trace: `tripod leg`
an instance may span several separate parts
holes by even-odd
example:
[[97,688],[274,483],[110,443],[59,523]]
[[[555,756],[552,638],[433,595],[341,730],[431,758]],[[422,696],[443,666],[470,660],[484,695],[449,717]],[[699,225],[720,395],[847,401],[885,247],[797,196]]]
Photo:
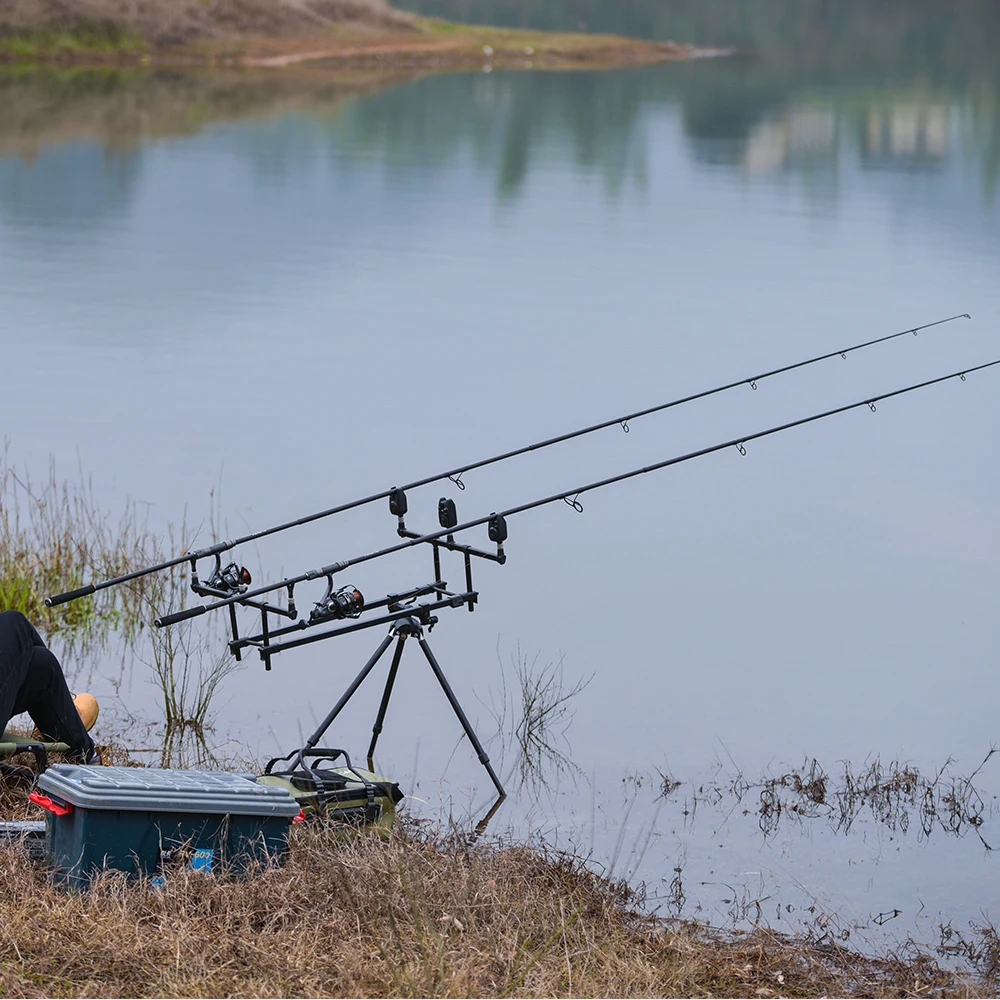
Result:
[[394,632],[390,632],[381,643],[375,652],[316,731],[309,739],[303,749],[311,749],[315,747],[333,722],[390,645],[394,637]]
[[372,732],[373,733],[367,756],[368,769],[374,772],[374,765],[373,758],[378,738],[383,728],[383,724],[402,654],[407,634],[404,632],[399,634],[397,642],[377,716]]
[[[506,798],[506,793],[490,762],[490,759],[474,731],[426,640],[421,636],[418,640],[421,648],[473,747],[477,753],[480,761],[486,769],[499,795],[498,803]],[[491,817],[496,807],[489,813]]]

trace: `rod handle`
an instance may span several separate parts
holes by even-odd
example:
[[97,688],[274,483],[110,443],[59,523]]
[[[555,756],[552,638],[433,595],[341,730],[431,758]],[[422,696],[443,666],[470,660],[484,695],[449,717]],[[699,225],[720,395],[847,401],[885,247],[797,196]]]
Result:
[[154,624],[158,627],[166,627],[198,616],[207,612],[207,606],[199,605],[181,611],[159,617],[154,620]]
[[90,584],[81,588],[46,598],[44,604],[48,607],[55,607],[86,596],[93,594],[97,589],[94,584]]

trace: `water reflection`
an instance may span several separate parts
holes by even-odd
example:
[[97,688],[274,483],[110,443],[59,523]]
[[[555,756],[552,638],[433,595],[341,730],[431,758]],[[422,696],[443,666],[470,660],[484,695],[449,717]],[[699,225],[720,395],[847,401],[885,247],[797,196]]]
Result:
[[[755,125],[806,113],[815,103],[834,102],[853,120],[852,134],[864,134],[881,157],[887,142],[875,134],[888,127],[895,157],[907,145],[920,149],[919,125],[906,120],[959,104],[969,115],[963,140],[973,138],[979,149],[985,191],[995,190],[1000,162],[1000,68],[994,55],[1000,34],[1000,9],[989,0],[962,0],[945,6],[934,2],[872,5],[864,0],[668,0],[633,0],[612,4],[594,0],[565,0],[542,4],[528,0],[407,0],[406,6],[431,15],[483,23],[562,30],[606,31],[641,37],[687,41],[706,46],[735,46],[749,58],[695,77],[682,98],[689,135],[705,138],[746,140]],[[940,119],[928,123],[927,150],[932,161],[944,141]],[[780,124],[762,138],[766,147],[785,144]],[[773,164],[774,148],[766,149],[764,163]],[[756,149],[750,160],[757,165],[762,150]],[[882,94],[891,108],[880,107]]]
[[683,799],[682,816],[693,819],[700,801],[715,809],[738,808],[744,816],[755,815],[763,838],[774,838],[785,826],[820,819],[833,833],[847,835],[868,821],[890,834],[906,835],[913,825],[919,841],[930,838],[934,833],[959,837],[975,834],[986,851],[994,850],[983,837],[982,827],[993,811],[974,782],[997,752],[991,748],[980,765],[968,776],[955,774],[950,761],[928,775],[911,764],[894,761],[884,764],[878,757],[857,766],[845,761],[838,776],[834,777],[814,758],[779,775],[766,775],[750,783],[742,773],[728,774],[719,766],[715,778],[691,786],[686,795],[681,783],[660,774],[660,794],[665,801]]
[[187,72],[116,70],[9,71],[0,74],[0,154],[19,155],[31,160],[43,147],[80,140],[99,139],[108,149],[133,150],[145,141],[196,133],[213,124],[265,117],[305,109],[320,113],[334,112],[346,97],[365,93],[391,82],[391,78],[379,77],[375,82],[361,75],[346,84],[323,75]]
[[[392,170],[419,168],[433,173],[464,157],[495,176],[495,190],[502,201],[520,196],[534,171],[569,160],[579,173],[599,176],[609,197],[646,185],[656,108],[678,109],[694,160],[737,170],[748,178],[785,175],[804,179],[807,196],[826,197],[849,170],[921,173],[971,170],[980,180],[970,188],[970,208],[993,205],[1000,169],[1000,104],[994,92],[920,84],[871,90],[842,79],[823,82],[779,73],[765,63],[728,60],[702,64],[600,73],[520,73],[448,76],[389,86],[359,102],[350,100],[381,85],[371,80],[337,83],[314,71],[291,76],[203,75],[85,72],[0,78],[0,150],[22,161],[0,167],[0,206],[10,216],[99,217],[129,203],[139,176],[142,140],[190,134],[236,120],[273,118],[273,128],[239,132],[229,140],[262,179],[276,182],[309,168],[315,157],[335,158],[340,147],[362,147]],[[106,155],[73,144],[85,138],[99,138]],[[292,112],[309,115],[309,125],[296,126]]]
[[73,144],[38,153],[29,171],[20,170],[0,162],[0,217],[12,223],[29,226],[41,219],[57,219],[71,229],[95,232],[105,223],[126,213],[135,193],[141,174],[140,154],[105,151],[91,144]]
[[[749,778],[732,760],[718,761],[708,775],[681,781],[662,771],[626,773],[621,779],[620,795],[603,798],[595,810],[600,836],[615,843],[610,869],[636,880],[644,875],[648,906],[664,915],[740,927],[764,923],[874,947],[890,932],[932,941],[948,918],[926,898],[918,899],[927,865],[947,864],[954,873],[958,849],[968,863],[992,863],[991,827],[997,815],[995,798],[983,789],[992,783],[996,749],[991,749],[976,768],[963,774],[951,761],[925,771],[908,762],[871,759],[858,763],[844,762],[829,771],[814,759]],[[817,890],[817,873],[823,884],[836,884],[833,906],[829,893]],[[670,863],[649,864],[652,853],[662,854]],[[573,846],[586,853],[584,835]]]

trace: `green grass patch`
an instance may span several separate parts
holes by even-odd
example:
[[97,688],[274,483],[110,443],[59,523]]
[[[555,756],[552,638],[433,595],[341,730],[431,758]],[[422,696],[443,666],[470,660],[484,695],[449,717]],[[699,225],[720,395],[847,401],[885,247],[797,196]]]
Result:
[[148,46],[144,39],[136,32],[111,25],[95,25],[71,29],[41,29],[7,34],[0,37],[0,53],[16,60],[32,60],[46,57],[91,54],[110,55],[123,52],[145,51]]
[[418,18],[417,21],[418,26],[430,34],[452,34],[469,27],[458,23],[442,20],[435,18]]

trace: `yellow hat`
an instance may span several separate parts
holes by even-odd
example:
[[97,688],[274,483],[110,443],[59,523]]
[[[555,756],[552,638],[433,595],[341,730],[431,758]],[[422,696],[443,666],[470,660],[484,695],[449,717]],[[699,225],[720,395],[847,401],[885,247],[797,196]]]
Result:
[[99,713],[99,706],[95,697],[89,693],[84,692],[74,696],[74,704],[84,724],[86,730],[91,730],[97,721]]

